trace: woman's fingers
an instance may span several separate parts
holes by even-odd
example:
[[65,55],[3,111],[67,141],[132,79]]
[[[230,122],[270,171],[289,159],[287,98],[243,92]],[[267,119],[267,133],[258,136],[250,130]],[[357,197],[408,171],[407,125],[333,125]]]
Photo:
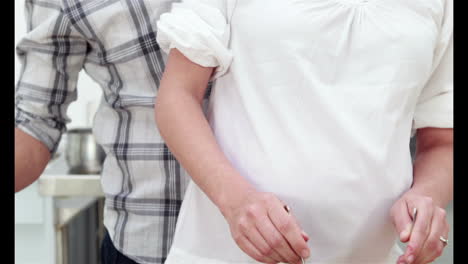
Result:
[[230,226],[232,236],[241,249],[247,254],[258,261],[272,263],[282,262],[294,264],[301,263],[301,255],[305,258],[309,256],[309,250],[306,242],[309,238],[302,230],[294,217],[283,208],[284,204],[274,195],[270,193],[253,192],[226,208],[231,208],[223,213]]
[[266,217],[261,221],[259,221],[257,227],[260,232],[272,249],[281,257],[281,261],[287,263],[293,260],[297,261],[298,257],[293,250],[289,245],[285,239],[273,224],[268,216],[264,216]]
[[[304,242],[308,242],[310,238],[308,234],[303,230],[301,225],[300,224],[297,219],[291,211],[290,213],[292,218],[296,226],[297,225],[301,231],[301,234],[302,238],[306,241]],[[289,207],[287,208],[290,210],[292,210]]]
[[253,228],[244,234],[246,235],[246,236],[263,256],[267,257],[274,261],[276,262],[274,263],[282,262],[286,261],[286,259],[282,257],[276,251],[266,240],[262,235],[260,230],[254,226],[253,227]]
[[437,258],[442,255],[444,248],[447,245],[442,241],[440,240],[440,236],[447,238],[449,231],[449,226],[446,220],[446,213],[444,209],[437,207],[433,215],[430,233],[426,240],[422,249],[419,254],[416,258],[413,264],[425,264],[433,262]]
[[289,255],[289,261],[294,260],[294,262],[300,261],[300,257],[304,258],[308,258],[310,254],[310,251],[306,242],[302,236],[302,230],[297,223],[291,214],[285,210],[282,203],[278,201],[277,205],[270,206],[268,211],[268,215],[271,221],[276,228],[286,240],[291,247],[294,251],[294,256]]
[[[391,211],[391,215],[396,228],[400,235],[400,241],[409,243],[403,255],[398,258],[397,264],[429,264],[442,254],[445,244],[440,238],[441,236],[446,238],[449,231],[449,226],[446,217],[445,210],[434,204],[431,198],[425,196],[412,194],[407,196],[396,202]],[[408,220],[412,224],[408,225]],[[416,210],[418,214],[414,214]]]
[[278,263],[277,262],[269,257],[262,254],[247,237],[243,235],[239,235],[239,236],[234,238],[235,241],[241,250],[242,250],[251,257],[257,261],[263,263],[274,264]]
[[431,198],[423,197],[418,199],[408,202],[408,207],[409,213],[412,213],[413,208],[417,208],[417,216],[414,222],[410,237],[407,248],[405,254],[405,260],[407,264],[411,264],[419,255],[421,251],[426,240],[430,233],[433,214],[434,209],[434,205]]
[[392,219],[395,227],[399,235],[400,241],[404,243],[408,242],[410,236],[411,228],[413,224],[412,219],[409,214],[406,202],[403,200],[401,200],[398,202],[392,207],[391,212]]

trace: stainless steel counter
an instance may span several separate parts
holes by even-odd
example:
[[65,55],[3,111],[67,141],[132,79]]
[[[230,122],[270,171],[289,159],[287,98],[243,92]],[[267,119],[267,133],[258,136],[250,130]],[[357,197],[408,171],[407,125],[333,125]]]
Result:
[[39,191],[41,195],[46,196],[69,196],[67,197],[76,196],[99,197],[105,196],[101,187],[100,176],[101,175],[95,174],[74,175],[68,173],[68,167],[62,154],[56,159],[50,162],[39,179]]
[[95,174],[81,175],[73,175],[68,173],[68,167],[62,154],[56,159],[50,162],[41,176],[38,181],[39,195],[53,198],[53,221],[55,236],[56,260],[55,264],[63,264],[67,263],[66,234],[65,229],[68,223],[81,212],[88,208],[98,200],[104,196],[101,186],[100,175]]

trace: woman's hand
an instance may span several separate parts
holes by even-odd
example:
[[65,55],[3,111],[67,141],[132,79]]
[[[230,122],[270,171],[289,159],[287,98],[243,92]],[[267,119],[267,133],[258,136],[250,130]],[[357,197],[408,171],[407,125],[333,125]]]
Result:
[[307,245],[308,237],[300,227],[293,215],[285,209],[285,204],[282,202],[273,194],[254,191],[250,191],[247,195],[242,195],[239,200],[233,203],[226,209],[222,210],[224,216],[229,224],[232,236],[239,247],[247,254],[256,260],[263,263],[276,263],[280,262],[291,263],[301,263],[301,257],[305,259],[310,256],[310,251]]
[[[449,225],[446,219],[446,213],[444,209],[436,205],[431,198],[414,192],[410,190],[401,197],[394,205],[391,210],[391,214],[395,226],[399,234],[401,242],[408,243],[405,253],[398,259],[397,264],[426,264],[432,262],[441,255],[446,244],[440,238],[441,236],[446,239],[448,238],[449,229]],[[413,221],[412,217],[415,207],[417,211],[416,220],[413,227]]]

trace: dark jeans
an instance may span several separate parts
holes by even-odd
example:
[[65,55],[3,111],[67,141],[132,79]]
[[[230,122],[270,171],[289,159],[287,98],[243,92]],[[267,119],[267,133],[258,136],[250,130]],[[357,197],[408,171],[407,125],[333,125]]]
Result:
[[138,264],[138,263],[130,259],[118,251],[114,246],[106,229],[105,231],[105,235],[101,245],[101,264]]

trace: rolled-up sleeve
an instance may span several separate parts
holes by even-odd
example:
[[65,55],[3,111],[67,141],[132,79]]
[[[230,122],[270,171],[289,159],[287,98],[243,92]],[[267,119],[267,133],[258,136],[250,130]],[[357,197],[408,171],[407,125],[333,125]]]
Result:
[[415,110],[413,121],[413,134],[416,129],[427,127],[448,128],[453,128],[453,0],[447,0],[445,4],[445,13],[443,18],[437,46],[434,55],[434,61],[432,74],[423,89],[419,97]]
[[62,134],[66,129],[66,123],[70,121],[66,114],[69,104],[77,99],[76,86],[78,74],[82,67],[88,45],[83,37],[76,31],[68,18],[63,12],[59,1],[44,0],[40,1],[27,1],[25,10],[28,26],[28,33],[21,39],[16,48],[17,55],[21,63],[21,74],[16,86],[15,99],[15,126],[45,144],[51,153],[55,152]]
[[162,15],[157,23],[157,40],[160,47],[164,52],[169,53],[170,49],[176,48],[190,60],[195,63],[204,67],[216,67],[211,81],[226,73],[232,61],[232,55],[228,47],[230,35],[229,21],[233,6],[230,0],[185,0],[180,3],[174,3],[171,11]]

